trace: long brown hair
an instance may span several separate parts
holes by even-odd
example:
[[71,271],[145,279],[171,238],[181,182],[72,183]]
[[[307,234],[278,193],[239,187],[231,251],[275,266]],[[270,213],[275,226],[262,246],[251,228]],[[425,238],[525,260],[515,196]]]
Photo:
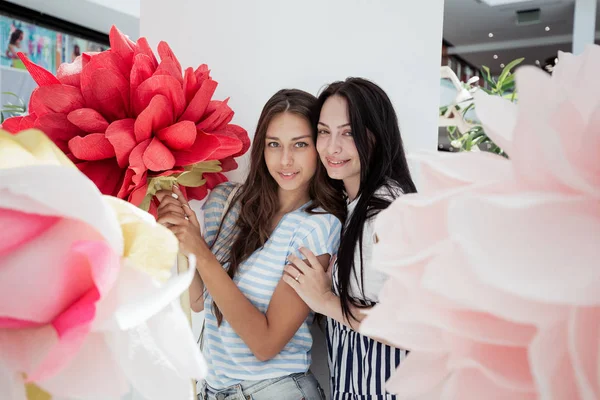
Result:
[[[222,264],[229,263],[227,273],[233,279],[241,263],[247,259],[258,249],[265,245],[271,234],[272,220],[279,208],[278,185],[268,171],[264,156],[266,134],[270,123],[274,117],[282,113],[292,113],[307,119],[313,129],[313,139],[316,147],[316,122],[318,110],[316,108],[317,100],[315,96],[297,89],[283,89],[274,94],[265,105],[260,116],[252,145],[249,176],[234,196],[228,209],[224,211],[225,215],[222,220],[214,245],[219,242],[219,251],[214,253],[222,255],[219,260]],[[312,214],[324,213],[316,209],[321,208],[327,213],[333,214],[343,222],[346,215],[346,206],[343,197],[343,187],[340,181],[335,181],[330,178],[321,162],[317,160],[317,169],[309,185],[309,194],[311,201],[305,211]],[[241,202],[241,209],[234,228],[231,234],[218,241],[225,217],[237,202]],[[219,326],[223,317],[217,305],[213,302],[212,307]]]

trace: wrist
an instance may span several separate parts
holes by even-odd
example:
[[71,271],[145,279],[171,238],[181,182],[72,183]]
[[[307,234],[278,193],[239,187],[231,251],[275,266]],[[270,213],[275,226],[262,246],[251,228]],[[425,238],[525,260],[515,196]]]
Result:
[[339,308],[339,299],[331,290],[325,293],[323,297],[323,301],[321,306],[321,310],[318,311],[319,313],[332,318],[333,312],[337,304]]

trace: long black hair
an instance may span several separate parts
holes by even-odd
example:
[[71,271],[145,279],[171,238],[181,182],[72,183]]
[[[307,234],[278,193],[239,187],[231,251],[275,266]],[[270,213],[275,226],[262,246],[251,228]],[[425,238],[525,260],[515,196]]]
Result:
[[[338,275],[337,287],[344,316],[348,319],[358,320],[350,310],[351,305],[361,308],[365,307],[364,283],[363,258],[363,234],[365,222],[389,206],[392,200],[400,194],[415,193],[416,189],[411,176],[405,154],[396,113],[388,96],[379,86],[365,79],[352,77],[342,81],[335,82],[327,86],[318,98],[319,111],[327,99],[333,96],[341,96],[347,101],[348,113],[354,141],[360,159],[360,186],[357,196],[357,203],[343,229],[340,246],[337,257]],[[357,278],[359,272],[362,300],[352,296],[350,292],[351,273]],[[358,244],[361,265],[355,265],[355,253]]]

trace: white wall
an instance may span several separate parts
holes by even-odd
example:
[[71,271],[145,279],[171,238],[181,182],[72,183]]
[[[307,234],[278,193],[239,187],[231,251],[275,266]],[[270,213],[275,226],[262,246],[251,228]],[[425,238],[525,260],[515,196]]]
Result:
[[135,41],[139,36],[139,14],[140,0],[7,0],[10,2],[80,25],[104,33],[108,33],[113,23],[122,31]]
[[[443,0],[313,0],[293,1],[271,0],[224,0],[214,1],[192,0],[171,0],[167,3],[150,0],[141,0],[140,33],[155,47],[160,40],[168,41],[184,67],[207,63],[219,85],[215,97],[221,99],[231,96],[230,105],[236,113],[234,122],[244,127],[252,134],[262,107],[269,97],[279,89],[295,87],[317,94],[324,84],[351,76],[361,76],[373,80],[384,88],[393,100],[400,118],[402,134],[408,151],[425,149],[436,150],[438,137],[437,117],[440,94],[440,66],[443,8]],[[315,337],[321,348],[313,353],[322,383],[327,383],[323,335]],[[242,162],[242,168],[230,177],[235,180],[242,179],[246,171]]]

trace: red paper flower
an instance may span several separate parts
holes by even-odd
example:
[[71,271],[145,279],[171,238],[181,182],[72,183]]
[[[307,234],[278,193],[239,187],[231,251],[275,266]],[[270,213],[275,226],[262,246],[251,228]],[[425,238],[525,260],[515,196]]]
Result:
[[[145,38],[140,38],[135,44],[113,26],[110,32],[110,49],[100,53],[85,53],[72,63],[61,65],[56,76],[33,63],[23,54],[18,54],[39,87],[32,93],[29,106],[30,115],[6,119],[2,128],[14,133],[33,127],[44,131],[90,179],[98,186],[102,193],[119,197],[139,205],[146,195],[149,178],[178,174],[201,162],[219,160],[223,172],[238,168],[233,158],[244,154],[251,144],[245,129],[231,123],[234,113],[225,101],[211,100],[217,86],[205,64],[195,69],[187,68],[183,74],[181,65],[166,42],[161,42],[158,47],[159,63]],[[187,188],[187,196],[193,199],[202,199],[208,190],[227,179],[220,173],[204,173],[205,185]]]

